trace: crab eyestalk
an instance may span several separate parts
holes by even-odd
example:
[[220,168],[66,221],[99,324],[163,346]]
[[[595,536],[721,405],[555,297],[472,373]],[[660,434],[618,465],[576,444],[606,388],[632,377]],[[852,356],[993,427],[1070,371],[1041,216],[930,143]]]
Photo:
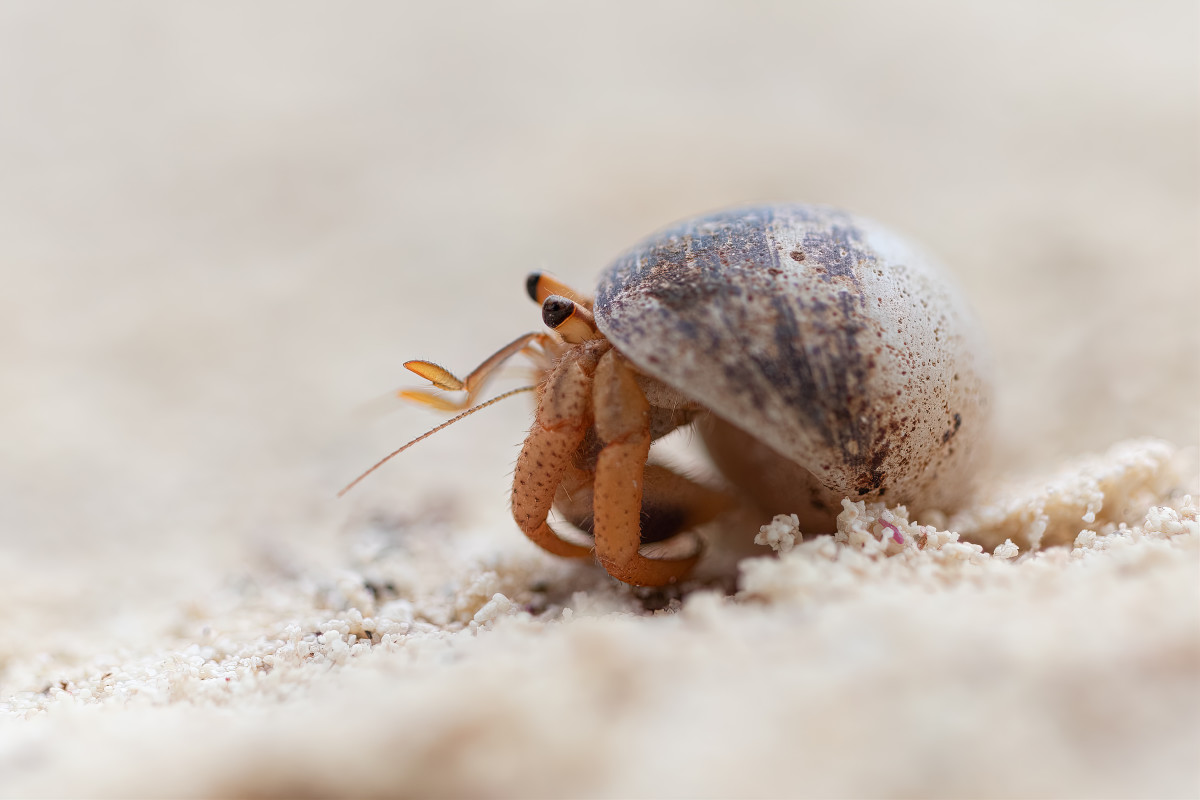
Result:
[[564,297],[577,303],[587,309],[591,311],[593,300],[577,292],[550,275],[539,272],[532,272],[526,278],[526,290],[531,299],[540,304],[553,295]]
[[542,316],[544,324],[556,332],[569,344],[577,344],[601,337],[592,314],[587,308],[569,298],[559,295],[550,295],[542,302]]

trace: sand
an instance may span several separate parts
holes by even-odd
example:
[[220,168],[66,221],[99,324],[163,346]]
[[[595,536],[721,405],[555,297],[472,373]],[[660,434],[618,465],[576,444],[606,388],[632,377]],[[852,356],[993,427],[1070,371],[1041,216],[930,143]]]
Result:
[[[485,7],[258,5],[235,12],[199,4],[9,5],[0,10],[0,275],[0,796],[960,797],[1193,797],[1200,794],[1200,475],[1200,333],[1194,319],[1200,284],[1197,6],[1168,3],[657,4]],[[335,491],[385,452],[442,419],[387,400],[408,358],[431,358],[459,372],[539,321],[522,290],[526,271],[546,268],[585,288],[613,254],[663,223],[719,206],[773,200],[830,202],[876,218],[926,244],[957,275],[987,331],[997,361],[997,440],[977,496],[956,512],[910,520],[905,509],[847,503],[836,536],[804,541],[786,515],[761,529],[736,513],[708,530],[713,553],[692,582],[665,590],[633,589],[533,548],[507,517],[507,481],[531,411],[513,398],[429,439],[339,501]],[[698,464],[686,434],[668,444],[676,458]]]

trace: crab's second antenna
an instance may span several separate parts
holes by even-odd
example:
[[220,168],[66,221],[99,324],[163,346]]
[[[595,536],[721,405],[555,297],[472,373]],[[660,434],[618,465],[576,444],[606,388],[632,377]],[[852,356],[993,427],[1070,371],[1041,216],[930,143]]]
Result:
[[337,497],[342,497],[365,478],[394,457],[422,440],[472,414],[511,396],[518,394],[535,390],[537,386],[525,386],[505,392],[487,401],[472,407],[443,423],[415,438],[390,453],[353,480],[337,493]]

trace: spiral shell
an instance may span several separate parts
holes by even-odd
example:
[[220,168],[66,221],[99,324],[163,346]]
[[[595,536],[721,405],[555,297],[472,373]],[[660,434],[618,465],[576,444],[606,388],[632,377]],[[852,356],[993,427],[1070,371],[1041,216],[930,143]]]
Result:
[[600,278],[594,312],[598,328],[639,370],[713,415],[699,427],[721,471],[772,513],[799,513],[807,526],[829,527],[843,496],[949,510],[963,500],[988,435],[988,410],[991,385],[985,346],[978,326],[954,283],[919,250],[876,223],[832,208],[808,205],[772,205],[729,210],[685,221],[651,236],[619,257]]

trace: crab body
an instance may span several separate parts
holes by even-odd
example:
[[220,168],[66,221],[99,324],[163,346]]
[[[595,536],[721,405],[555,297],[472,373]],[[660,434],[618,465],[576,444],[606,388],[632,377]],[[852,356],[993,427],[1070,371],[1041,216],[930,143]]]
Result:
[[[546,275],[533,273],[526,284],[552,333],[529,333],[502,348],[463,380],[432,362],[410,361],[405,365],[440,389],[467,392],[460,403],[428,390],[402,392],[406,398],[445,410],[468,408],[461,417],[500,398],[473,407],[473,400],[498,365],[520,353],[532,358],[539,373],[536,416],[515,466],[512,496],[513,520],[534,543],[560,557],[597,558],[610,575],[628,583],[660,586],[686,577],[701,554],[693,530],[733,504],[730,494],[648,462],[652,441],[683,425],[696,425],[723,476],[766,513],[796,513],[806,534],[832,531],[840,500],[846,497],[950,510],[965,497],[987,432],[990,386],[983,337],[950,279],[913,247],[873,222],[831,208],[805,205],[772,205],[731,210],[691,219],[653,235],[620,256],[602,275],[594,301]],[[552,508],[589,538],[559,533],[547,521]],[[641,545],[671,539],[670,557],[651,557]]]

